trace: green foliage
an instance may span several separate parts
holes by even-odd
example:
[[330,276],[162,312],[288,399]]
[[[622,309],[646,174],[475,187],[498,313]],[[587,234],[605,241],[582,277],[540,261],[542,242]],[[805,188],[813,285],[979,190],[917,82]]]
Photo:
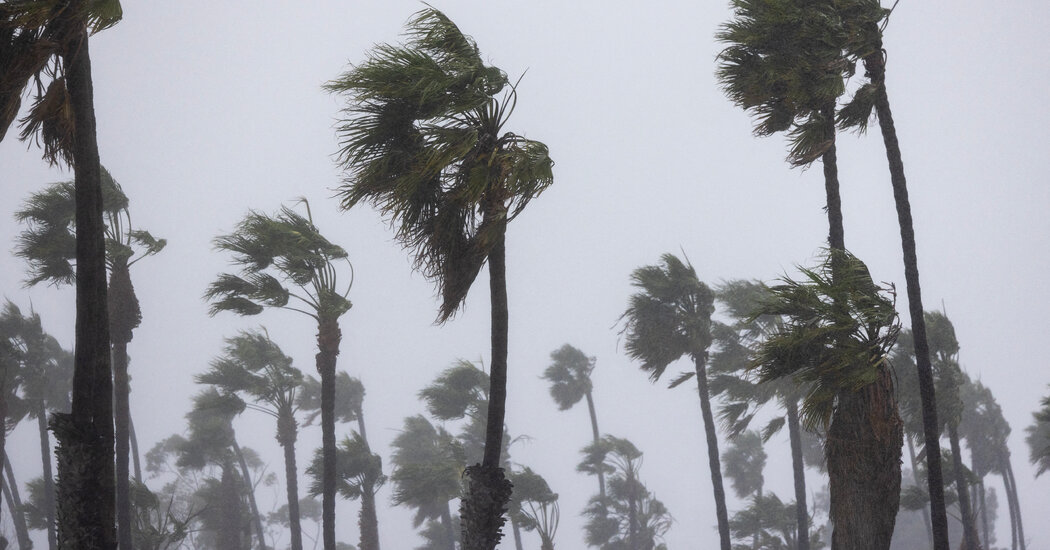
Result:
[[442,372],[433,383],[419,392],[419,396],[424,402],[429,413],[435,418],[443,421],[456,420],[468,417],[474,420],[484,420],[487,413],[489,381],[488,375],[470,361],[459,359],[453,365]]
[[[358,419],[362,411],[365,388],[359,379],[349,376],[345,371],[338,371],[335,378],[336,400],[333,406],[334,419],[339,422],[352,422]],[[321,414],[321,382],[310,375],[305,375],[296,397],[296,406],[306,413],[304,425],[311,425]]]
[[413,526],[418,527],[427,519],[439,519],[448,511],[449,501],[458,497],[462,489],[461,478],[466,461],[462,449],[450,433],[442,428],[436,427],[421,415],[405,418],[403,430],[393,441],[393,470],[390,478],[394,485],[392,500],[395,505],[405,505],[416,509]]
[[595,367],[596,358],[587,356],[580,350],[568,344],[564,344],[561,348],[551,352],[551,363],[545,370],[542,377],[551,383],[549,390],[552,397],[560,410],[568,410],[592,391],[592,384],[590,375]]
[[[796,514],[797,508],[794,502],[782,502],[776,494],[770,494],[761,496],[756,495],[751,498],[747,507],[733,514],[729,521],[730,528],[733,536],[737,541],[745,541],[733,545],[733,550],[786,550],[797,548],[798,523]],[[817,550],[824,547],[821,537],[825,528],[821,527],[810,533],[810,548]]]
[[1033,424],[1026,428],[1027,435],[1026,440],[1030,451],[1029,455],[1031,463],[1037,466],[1036,477],[1050,470],[1050,396],[1042,399],[1041,404],[1042,408],[1033,414]]
[[[386,481],[387,477],[382,473],[382,458],[377,454],[372,453],[367,442],[356,432],[341,441],[336,451],[337,477],[337,491],[344,499],[353,500],[361,498],[364,492],[368,491],[374,496]],[[316,449],[311,464],[306,470],[311,479],[309,494],[316,497],[323,493],[322,482],[323,457],[321,449]]]
[[443,295],[438,320],[444,323],[457,311],[493,246],[503,237],[507,223],[553,182],[552,163],[545,145],[510,132],[500,134],[516,103],[516,91],[502,70],[484,64],[475,42],[439,11],[428,7],[409,20],[405,46],[377,45],[365,61],[324,86],[328,91],[345,95],[349,102],[337,130],[340,136],[339,162],[348,173],[340,193],[344,209],[366,200],[389,219],[399,241],[414,253],[417,268],[437,285]]
[[807,387],[800,413],[804,427],[810,430],[829,425],[836,395],[841,391],[853,391],[874,383],[900,328],[894,306],[892,289],[874,284],[864,263],[848,252],[829,249],[818,269],[801,269],[803,277],[800,281],[784,278],[781,284],[771,288],[772,297],[754,315],[783,315],[784,325],[760,345],[752,366],[761,382],[789,378]]

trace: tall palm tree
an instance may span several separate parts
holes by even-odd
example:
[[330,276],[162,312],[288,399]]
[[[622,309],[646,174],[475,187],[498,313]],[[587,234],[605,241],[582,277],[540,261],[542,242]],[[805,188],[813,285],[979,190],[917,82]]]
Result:
[[[142,259],[160,252],[166,246],[166,239],[156,239],[150,232],[132,227],[128,198],[121,187],[105,168],[100,167],[105,225],[106,263],[109,274],[108,308],[112,346],[116,467],[116,497],[119,544],[130,548],[132,520],[130,500],[129,471],[131,424],[129,396],[130,392],[127,348],[141,320],[141,312],[130,276],[130,267]],[[15,218],[28,226],[18,237],[15,253],[26,260],[29,266],[27,284],[34,285],[46,282],[57,286],[75,282],[76,241],[74,181],[56,182],[29,196]]]
[[899,503],[902,429],[886,359],[900,329],[888,290],[873,283],[865,264],[847,252],[831,249],[818,270],[803,269],[801,282],[785,278],[781,284],[771,288],[773,296],[755,315],[784,315],[784,327],[761,344],[754,365],[760,381],[789,377],[809,386],[801,409],[801,421],[806,428],[827,428],[825,451],[831,491],[832,548],[888,549]]
[[499,543],[503,509],[510,496],[510,486],[500,469],[506,393],[508,314],[505,263],[506,225],[552,182],[552,164],[546,145],[503,130],[516,102],[516,90],[502,70],[484,63],[475,42],[439,11],[427,7],[409,21],[405,46],[382,45],[375,48],[367,60],[326,85],[327,90],[347,95],[346,119],[340,123],[340,163],[348,172],[341,194],[344,209],[366,200],[391,219],[399,240],[414,252],[418,269],[437,284],[443,297],[437,321],[445,322],[458,310],[485,261],[489,263],[492,328],[491,385],[484,458],[480,464],[468,470],[466,495],[462,503],[464,546],[469,550],[492,549]]
[[[195,377],[198,384],[210,384],[224,393],[238,395],[243,400],[249,397],[254,403],[245,406],[275,418],[277,425],[276,438],[284,452],[287,500],[292,550],[302,550],[302,535],[300,523],[297,469],[296,465],[295,446],[298,431],[297,412],[297,394],[303,379],[302,373],[292,365],[292,359],[284,354],[264,331],[244,331],[232,338],[227,338],[223,355],[213,360],[208,371]],[[265,550],[264,534],[259,532],[261,548]]]
[[[344,437],[337,452],[337,472],[339,480],[338,492],[345,499],[361,499],[361,507],[359,512],[360,550],[380,550],[378,524],[376,515],[375,496],[387,479],[382,470],[382,458],[372,452],[367,442],[359,432],[349,437]],[[323,456],[319,449],[306,473],[311,476],[312,480],[309,493],[313,496],[321,495],[322,484]]]
[[[592,430],[592,442],[597,442],[600,437],[592,392],[593,386],[590,376],[595,367],[596,358],[587,356],[580,350],[568,344],[565,344],[560,348],[551,352],[551,363],[545,370],[542,377],[550,382],[550,394],[560,410],[564,411],[571,408],[582,399],[586,399]],[[604,472],[598,470],[599,495],[604,499],[606,495]]]
[[844,128],[855,128],[862,132],[870,120],[873,109],[878,120],[884,144],[899,224],[905,270],[905,278],[914,343],[922,407],[923,427],[925,441],[935,545],[936,550],[947,550],[947,524],[940,467],[940,426],[937,418],[936,396],[923,308],[917,258],[915,235],[903,161],[885,84],[886,58],[881,35],[892,10],[883,8],[878,0],[849,0],[838,5],[841,18],[850,39],[845,48],[853,58],[862,60],[868,81],[858,89],[853,98],[840,112],[839,125]]
[[396,505],[406,505],[416,510],[413,522],[417,528],[429,519],[439,522],[443,536],[441,550],[455,550],[456,535],[449,503],[462,492],[461,478],[465,459],[462,449],[453,436],[440,426],[436,427],[420,414],[405,419],[403,429],[394,440],[392,457],[393,469],[390,478],[394,485],[392,501]]
[[322,507],[322,529],[325,550],[335,550],[336,445],[334,405],[336,401],[336,363],[341,337],[338,320],[352,305],[347,298],[353,278],[342,289],[336,264],[344,261],[349,265],[348,255],[344,249],[328,241],[315,226],[306,200],[302,199],[308,214],[304,216],[285,206],[274,216],[251,211],[238,225],[233,233],[215,239],[215,248],[233,254],[233,263],[241,268],[241,274],[221,274],[205,293],[205,298],[212,301],[211,315],[224,311],[231,311],[240,315],[256,315],[268,307],[290,310],[308,315],[318,326],[316,364],[321,380],[321,411],[322,445],[325,461]]
[[48,411],[66,413],[70,406],[70,380],[73,370],[73,357],[71,353],[63,349],[56,339],[43,330],[39,314],[35,312],[25,318],[13,303],[7,302],[3,314],[3,324],[16,327],[11,340],[20,358],[20,367],[14,375],[21,389],[20,396],[21,408],[25,415],[36,419],[39,435],[43,484],[43,508],[50,550],[57,546],[57,535],[55,529],[55,491],[51,460],[52,450],[47,424]]
[[[730,439],[730,445],[722,454],[722,461],[725,465],[725,475],[730,478],[732,487],[738,498],[745,499],[753,497],[757,500],[761,500],[763,496],[764,482],[763,472],[768,456],[763,447],[763,438],[757,431],[747,430]],[[754,527],[752,534],[752,548],[758,550],[760,542],[760,536],[764,519],[759,512],[753,515]]]
[[122,17],[119,1],[58,0],[53,2],[6,1],[0,4],[0,98],[0,141],[18,114],[22,91],[29,86],[38,91],[22,136],[39,136],[44,144],[44,156],[52,165],[61,162],[73,166],[75,177],[77,244],[76,338],[71,415],[56,417],[55,434],[62,443],[59,450],[61,530],[59,537],[66,543],[87,547],[112,548],[116,542],[114,514],[113,407],[103,219],[99,155],[96,135],[88,35],[113,25]]
[[638,268],[631,274],[631,284],[640,291],[630,296],[628,307],[621,317],[626,351],[631,358],[641,362],[642,370],[648,372],[653,382],[662,376],[668,365],[686,355],[693,360],[694,372],[686,374],[673,382],[672,387],[696,375],[703,422],[706,438],[711,479],[714,495],[720,540],[722,550],[731,550],[731,544],[725,496],[719,459],[718,441],[710,400],[707,369],[708,349],[712,343],[711,316],[714,311],[714,294],[708,286],[699,280],[692,265],[671,254],[664,254],[660,264]]

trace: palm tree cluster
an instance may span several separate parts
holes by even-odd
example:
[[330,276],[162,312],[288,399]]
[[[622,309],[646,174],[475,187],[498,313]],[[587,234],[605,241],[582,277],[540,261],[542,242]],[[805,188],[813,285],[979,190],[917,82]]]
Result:
[[[271,213],[252,209],[211,244],[231,266],[202,290],[211,315],[265,316],[277,328],[277,309],[308,317],[316,331],[315,377],[302,372],[276,342],[292,339],[288,329],[250,328],[228,336],[194,378],[199,387],[183,425],[140,456],[131,413],[130,344],[143,319],[131,268],[168,244],[132,222],[129,196],[100,162],[95,128],[88,38],[121,20],[118,0],[0,0],[0,141],[19,117],[23,98],[32,97],[18,138],[41,144],[46,162],[70,166],[75,178],[31,192],[14,217],[24,226],[13,252],[26,263],[26,285],[76,285],[74,353],[45,331],[39,314],[7,301],[0,312],[0,489],[16,541],[0,537],[0,548],[32,549],[32,531],[46,531],[48,548],[241,550],[268,549],[380,550],[381,498],[409,509],[424,550],[495,550],[508,532],[517,550],[535,536],[542,550],[581,545],[602,550],[665,550],[675,518],[641,476],[645,454],[629,439],[598,429],[596,358],[567,343],[553,351],[541,375],[559,412],[586,402],[590,431],[575,471],[595,478],[597,487],[580,512],[585,527],[571,543],[562,531],[560,495],[533,467],[512,461],[511,448],[529,436],[514,437],[506,423],[510,335],[506,248],[509,224],[553,183],[553,163],[546,145],[509,129],[521,82],[485,60],[476,42],[440,11],[428,5],[408,21],[403,44],[380,44],[323,88],[346,103],[337,123],[340,209],[375,208],[439,296],[436,325],[448,323],[459,313],[484,266],[489,266],[489,361],[456,360],[417,392],[424,411],[404,417],[387,455],[367,437],[364,382],[337,367],[355,274],[350,253],[320,230],[304,197]],[[875,0],[730,0],[732,17],[718,29],[717,77],[729,101],[753,115],[755,136],[786,133],[791,167],[823,166],[828,234],[816,264],[771,282],[736,279],[708,285],[688,258],[665,254],[625,276],[631,289],[616,325],[626,359],[671,389],[695,380],[700,413],[695,426],[707,452],[707,473],[680,476],[683,485],[713,504],[714,517],[686,518],[716,531],[720,550],[948,548],[951,535],[967,550],[993,549],[999,496],[991,482],[1000,478],[1015,550],[1027,546],[1008,440],[1011,429],[990,389],[963,370],[955,327],[945,313],[923,310],[910,202],[899,143],[888,99],[883,32],[892,12]],[[865,263],[846,248],[836,144],[839,130],[865,131],[873,116],[879,121],[899,224],[911,328],[900,326],[893,284],[878,284]],[[20,484],[6,450],[6,437],[30,418],[36,420],[42,475]],[[265,452],[240,445],[238,427],[245,413],[269,419],[283,459],[283,477],[270,469]],[[782,499],[765,483],[769,462],[768,443],[787,427],[794,499]],[[1050,401],[1048,396],[1025,433],[1037,477],[1050,469]],[[337,540],[337,500],[357,501],[357,546]],[[304,468],[296,450],[316,423],[321,443]],[[271,511],[257,495],[265,488],[284,493]],[[689,364],[669,381],[664,374],[684,359]]]

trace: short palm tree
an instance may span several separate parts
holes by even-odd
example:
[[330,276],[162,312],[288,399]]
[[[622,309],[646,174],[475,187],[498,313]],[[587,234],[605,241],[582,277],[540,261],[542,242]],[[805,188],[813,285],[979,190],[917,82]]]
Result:
[[306,217],[285,206],[274,216],[251,211],[238,225],[233,233],[215,238],[215,248],[233,254],[233,263],[241,268],[240,274],[221,274],[205,293],[205,298],[212,301],[211,315],[224,311],[231,311],[240,315],[256,315],[268,307],[291,310],[307,315],[315,321],[318,327],[316,364],[321,380],[321,408],[322,446],[325,462],[322,508],[322,529],[325,550],[335,550],[336,447],[334,406],[336,401],[336,363],[341,337],[338,319],[352,307],[347,297],[353,280],[340,284],[337,264],[350,261],[345,250],[327,240],[313,223],[308,203],[303,199],[307,212]]
[[37,91],[22,136],[39,136],[44,145],[44,156],[52,165],[62,162],[71,166],[75,172],[77,244],[77,314],[73,397],[70,416],[60,416],[54,428],[62,456],[89,457],[87,466],[65,457],[59,460],[61,527],[66,541],[86,547],[112,548],[116,543],[114,498],[113,411],[109,327],[107,308],[104,226],[88,35],[118,23],[121,16],[119,0],[69,0],[50,2],[7,0],[0,5],[0,142],[18,114],[22,95],[27,87]]
[[[227,338],[223,355],[212,361],[209,370],[195,377],[197,383],[211,385],[223,393],[235,395],[246,401],[250,399],[253,403],[246,403],[246,407],[266,414],[274,418],[277,424],[276,438],[284,451],[286,490],[292,550],[303,550],[299,511],[298,482],[295,451],[298,430],[297,413],[297,395],[303,379],[302,373],[292,365],[292,359],[284,354],[264,330],[242,332],[235,337]],[[265,550],[264,534],[259,532],[261,547]]]
[[540,550],[554,550],[554,538],[560,522],[560,509],[558,505],[558,495],[552,491],[545,479],[530,468],[525,468],[511,472],[511,480],[514,485],[514,493],[511,506],[511,514],[517,517],[517,523],[524,529],[528,531],[536,530],[541,540]]
[[492,328],[491,395],[483,461],[468,471],[467,493],[462,503],[464,546],[467,550],[493,549],[499,542],[503,508],[511,489],[500,469],[506,392],[508,314],[505,266],[506,225],[552,182],[552,164],[546,145],[503,130],[516,102],[516,90],[502,70],[484,63],[475,42],[439,11],[429,7],[416,14],[408,24],[408,43],[403,46],[382,45],[375,48],[367,60],[328,84],[327,90],[347,95],[346,120],[340,123],[340,163],[348,172],[341,194],[344,209],[364,201],[372,204],[391,220],[399,241],[414,252],[417,268],[438,285],[443,299],[437,321],[446,322],[458,310],[483,264],[489,263]]
[[1031,463],[1037,466],[1036,476],[1038,477],[1050,469],[1050,395],[1041,401],[1042,408],[1033,414],[1034,421],[1032,425],[1026,428],[1026,442],[1029,447],[1029,455]]
[[712,343],[711,316],[714,311],[714,294],[708,286],[699,280],[692,265],[671,254],[664,254],[659,265],[646,266],[636,269],[631,276],[631,282],[639,291],[630,297],[628,307],[621,317],[626,351],[631,358],[640,362],[642,370],[648,372],[652,381],[658,380],[670,364],[687,355],[693,360],[694,371],[674,380],[672,387],[683,382],[692,376],[696,376],[708,452],[709,465],[722,550],[731,550],[731,543],[715,423],[711,407],[707,369],[708,349]]
[[[358,547],[362,550],[379,550],[379,536],[376,517],[375,496],[387,479],[383,473],[381,457],[372,452],[367,442],[359,432],[349,437],[344,437],[337,452],[337,462],[338,492],[343,498],[352,500],[361,499],[359,518],[360,542]],[[310,493],[313,497],[322,493],[321,473],[323,469],[323,456],[319,449],[306,473],[312,477]]]
[[[105,224],[106,264],[109,273],[108,306],[112,351],[114,396],[113,400],[116,461],[116,497],[119,543],[130,547],[133,517],[130,504],[129,465],[131,450],[130,380],[128,370],[128,345],[141,321],[141,312],[130,274],[131,266],[146,257],[157,254],[166,246],[166,240],[156,238],[147,231],[133,227],[129,209],[129,200],[120,185],[105,168],[101,166],[101,183]],[[15,217],[28,227],[19,235],[15,253],[26,260],[29,267],[28,285],[47,283],[57,286],[74,283],[76,279],[75,181],[51,183],[41,191],[31,194]],[[133,458],[138,465],[137,449]]]
[[755,315],[783,315],[784,327],[761,343],[753,365],[760,382],[788,377],[807,387],[800,412],[803,427],[827,429],[825,449],[831,492],[831,519],[835,527],[832,537],[832,547],[888,549],[899,503],[902,428],[886,358],[900,330],[889,289],[875,285],[864,263],[847,252],[831,249],[817,270],[802,269],[802,281],[786,279],[771,289],[772,297]]

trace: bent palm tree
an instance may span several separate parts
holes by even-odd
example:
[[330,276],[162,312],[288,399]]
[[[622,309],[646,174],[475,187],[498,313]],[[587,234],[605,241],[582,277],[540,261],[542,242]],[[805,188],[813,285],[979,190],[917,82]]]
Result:
[[[367,442],[360,433],[354,433],[352,437],[344,437],[337,452],[337,476],[339,480],[338,491],[343,498],[352,500],[361,499],[361,507],[359,512],[360,550],[379,550],[379,536],[376,517],[375,496],[387,479],[382,470],[382,458],[372,452]],[[306,473],[312,478],[309,494],[316,496],[322,493],[321,474],[323,470],[323,456],[319,449]]]
[[462,492],[461,480],[464,461],[462,449],[451,434],[441,427],[436,427],[420,414],[404,419],[404,428],[394,440],[392,457],[393,471],[390,478],[394,485],[392,501],[396,505],[406,505],[416,510],[413,521],[417,528],[429,519],[439,522],[441,534],[441,550],[456,550],[456,536],[449,502]]
[[506,225],[552,182],[552,164],[546,145],[503,130],[516,101],[516,92],[504,72],[483,62],[476,44],[442,13],[429,7],[415,15],[408,25],[406,46],[377,46],[367,60],[326,85],[327,90],[348,95],[347,119],[340,124],[340,164],[349,172],[341,192],[344,209],[367,200],[390,219],[400,242],[415,253],[416,267],[437,284],[443,297],[437,321],[446,322],[458,310],[485,261],[489,263],[492,324],[491,394],[483,462],[468,470],[467,491],[462,503],[464,546],[467,550],[493,549],[498,543],[510,487],[500,467],[506,394],[508,316],[505,265]]
[[1050,396],[1041,400],[1042,408],[1033,414],[1034,421],[1032,425],[1026,428],[1026,442],[1029,446],[1031,463],[1037,466],[1036,476],[1038,477],[1050,469]]
[[211,315],[224,311],[231,311],[240,315],[256,315],[268,307],[292,310],[306,315],[315,320],[318,326],[316,364],[321,380],[321,408],[322,446],[325,463],[322,508],[322,530],[325,550],[335,550],[336,441],[335,437],[336,363],[341,337],[338,319],[352,307],[347,297],[353,278],[341,294],[336,262],[349,261],[345,250],[327,240],[313,223],[308,203],[303,199],[308,211],[305,217],[285,206],[275,217],[253,211],[242,220],[232,234],[219,237],[215,240],[216,248],[233,254],[233,262],[241,268],[241,275],[221,274],[205,293],[205,298],[212,301]]
[[77,242],[76,326],[73,395],[70,415],[55,417],[55,434],[61,442],[58,465],[60,473],[60,538],[66,543],[87,547],[112,548],[116,542],[114,524],[113,406],[106,282],[105,250],[99,158],[94,111],[88,34],[116,24],[122,15],[118,0],[38,2],[10,0],[0,3],[0,142],[18,113],[23,90],[32,85],[38,92],[22,135],[26,138],[39,134],[44,145],[44,157],[52,164],[63,162],[74,167],[75,179]]
[[648,372],[652,381],[658,380],[670,364],[688,354],[694,363],[694,372],[685,374],[672,382],[671,387],[682,383],[692,376],[696,376],[707,446],[710,471],[714,495],[720,540],[722,550],[730,550],[731,544],[724,488],[719,460],[718,442],[711,406],[707,369],[708,349],[712,342],[711,327],[711,316],[714,311],[714,295],[710,288],[699,280],[693,267],[670,253],[661,257],[661,264],[646,266],[636,269],[631,276],[632,285],[641,290],[630,297],[628,307],[621,317],[626,351],[631,358],[640,361],[642,370]]

